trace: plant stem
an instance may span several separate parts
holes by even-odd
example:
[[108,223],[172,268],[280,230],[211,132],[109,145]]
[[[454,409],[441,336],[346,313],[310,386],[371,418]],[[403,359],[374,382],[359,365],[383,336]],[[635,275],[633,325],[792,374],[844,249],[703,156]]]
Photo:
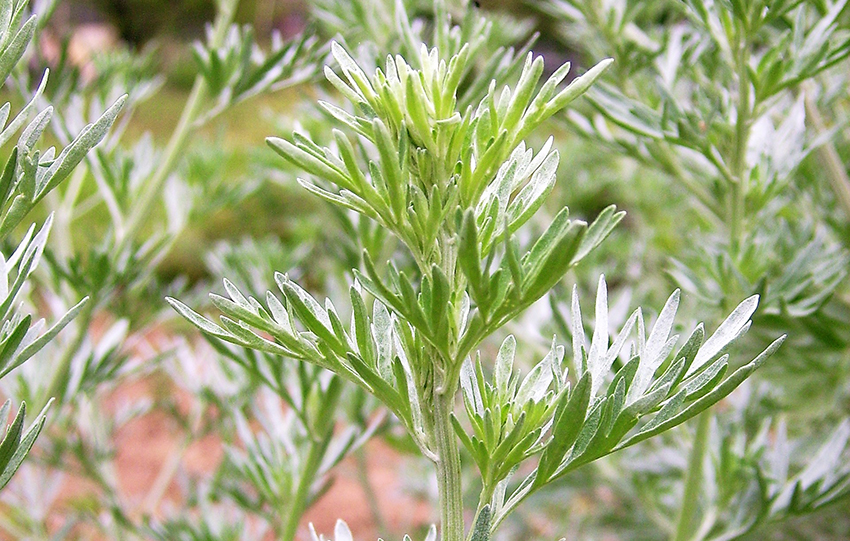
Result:
[[354,454],[357,465],[357,476],[364,494],[374,522],[379,531],[386,533],[388,529],[386,521],[383,516],[377,496],[368,475],[368,466],[367,457],[363,447],[359,447]]
[[440,502],[440,517],[442,532],[441,541],[462,541],[464,532],[460,453],[453,429],[450,422],[450,416],[454,403],[454,385],[450,385],[442,392],[436,392],[434,396],[433,429],[433,435],[435,440],[437,459],[436,463],[438,487]]
[[[828,140],[817,148],[817,153],[825,169],[826,176],[831,184],[837,200],[844,212],[846,218],[850,219],[850,179],[845,165],[842,161],[832,141]],[[821,135],[827,131],[822,117],[816,105],[811,97],[811,93],[807,91],[804,99],[806,114],[816,134]]]
[[[164,184],[182,155],[208,94],[208,88],[203,75],[197,74],[193,86],[178,123],[166,147],[164,154],[153,175],[147,182],[130,216],[125,229],[119,233],[120,242],[118,253],[138,233],[140,228],[148,218],[156,198],[160,196]],[[221,47],[238,5],[238,0],[221,0],[218,5],[218,9],[209,45],[214,48]]]
[[298,485],[292,499],[284,502],[287,508],[286,517],[280,537],[284,541],[294,541],[301,519],[307,508],[310,490],[322,461],[326,447],[326,438],[318,439],[314,438],[310,444],[306,461],[300,473]]
[[737,58],[738,96],[734,156],[733,154],[733,176],[730,216],[730,246],[733,251],[737,251],[743,231],[743,226],[746,196],[748,189],[748,176],[746,156],[750,132],[751,113],[750,88],[748,72],[749,54],[749,46],[745,31],[739,47]]
[[694,524],[698,507],[698,502],[703,479],[703,465],[707,447],[711,416],[710,409],[698,415],[696,432],[689,459],[682,504],[676,526],[674,541],[687,541],[692,539]]

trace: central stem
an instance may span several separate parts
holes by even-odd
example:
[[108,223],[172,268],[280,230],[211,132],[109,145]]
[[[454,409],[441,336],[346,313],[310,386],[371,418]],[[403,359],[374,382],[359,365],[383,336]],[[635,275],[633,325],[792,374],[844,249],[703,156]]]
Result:
[[460,453],[450,419],[454,401],[454,393],[437,391],[434,397],[433,426],[437,458],[436,463],[438,487],[440,502],[440,517],[442,528],[442,541],[462,541],[464,533],[463,506],[462,499]]

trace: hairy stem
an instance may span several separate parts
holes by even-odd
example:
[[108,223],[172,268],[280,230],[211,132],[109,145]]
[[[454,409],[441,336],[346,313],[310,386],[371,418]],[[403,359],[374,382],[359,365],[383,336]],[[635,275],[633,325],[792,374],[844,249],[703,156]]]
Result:
[[[463,541],[464,530],[460,454],[453,429],[450,422],[450,414],[453,408],[454,400],[454,392],[436,392],[434,398],[433,426],[437,457],[436,463],[438,487],[440,502],[440,516],[442,531],[441,541]],[[450,386],[449,391],[453,390],[455,386]]]
[[674,541],[690,541],[693,537],[700,492],[702,487],[704,458],[707,451],[708,436],[710,428],[711,414],[709,409],[698,415],[696,420],[697,424],[696,433],[688,462],[688,467],[681,507],[676,526]]

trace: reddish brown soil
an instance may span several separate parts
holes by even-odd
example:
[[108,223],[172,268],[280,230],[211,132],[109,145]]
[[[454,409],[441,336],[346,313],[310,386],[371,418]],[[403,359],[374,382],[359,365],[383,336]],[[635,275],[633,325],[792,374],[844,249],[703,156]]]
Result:
[[[213,435],[197,440],[181,451],[182,432],[176,422],[165,413],[155,410],[130,421],[117,431],[114,442],[116,469],[123,502],[135,520],[148,513],[160,519],[179,510],[185,497],[178,478],[209,476],[216,468],[225,455],[220,441]],[[307,524],[312,523],[317,531],[331,537],[337,518],[345,520],[358,541],[374,541],[380,535],[388,541],[400,540],[403,533],[420,529],[434,520],[430,505],[405,493],[401,473],[403,459],[390,447],[377,439],[366,444],[365,449],[369,482],[375,495],[388,531],[378,531],[363,487],[358,477],[358,466],[353,456],[342,462],[335,470],[333,486],[309,510],[302,521],[298,539],[309,540]],[[95,487],[79,478],[68,476],[50,522],[51,530],[59,528],[64,522],[62,515],[81,501],[98,496]],[[120,388],[116,394],[105,401],[104,407],[112,409],[120,399],[136,398],[158,392],[151,386],[151,379],[133,383]],[[151,497],[155,484],[162,484],[163,471],[171,466],[174,475],[165,475],[170,479],[159,497]],[[82,526],[66,539],[91,538],[92,531]],[[192,398],[181,395],[179,403]],[[0,533],[0,540],[13,539]]]

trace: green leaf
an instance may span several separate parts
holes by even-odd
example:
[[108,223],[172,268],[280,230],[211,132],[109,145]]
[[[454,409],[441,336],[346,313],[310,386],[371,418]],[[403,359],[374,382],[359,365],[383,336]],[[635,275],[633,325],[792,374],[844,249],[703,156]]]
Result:
[[681,411],[659,422],[655,422],[657,418],[662,418],[662,414],[670,414],[675,412],[678,407],[684,400],[687,391],[683,389],[661,409],[654,419],[634,435],[617,446],[614,450],[618,450],[635,444],[680,424],[695,416],[728,395],[736,388],[759,367],[777,350],[786,337],[784,335],[772,343],[758,356],[754,360],[738,369],[713,389]]
[[458,262],[469,283],[471,295],[481,311],[486,314],[489,309],[488,305],[487,282],[482,275],[478,233],[474,212],[469,208],[463,215],[458,253]]
[[4,208],[6,202],[12,191],[15,169],[16,171],[18,147],[15,147],[10,154],[2,173],[0,177],[0,208]]
[[386,185],[386,189],[389,196],[389,205],[396,219],[400,218],[406,206],[407,200],[406,194],[407,188],[407,180],[403,175],[399,162],[398,149],[398,143],[393,141],[387,128],[380,119],[376,118],[371,122],[374,134],[374,141],[379,151],[382,177]]
[[476,520],[471,536],[470,541],[489,541],[490,537],[490,522],[491,516],[489,504],[485,504],[481,510]]
[[575,443],[584,424],[591,395],[591,387],[592,379],[589,372],[585,372],[579,380],[569,397],[565,394],[559,404],[553,419],[552,438],[544,450],[538,466],[538,473],[535,479],[535,484],[541,485],[546,483],[564,459],[568,451]]
[[711,336],[707,339],[699,350],[693,362],[687,372],[686,377],[696,372],[707,363],[713,360],[746,331],[751,323],[750,319],[759,304],[759,295],[753,295],[740,303]]
[[510,379],[513,373],[513,365],[516,348],[516,340],[513,335],[508,335],[502,343],[498,352],[494,369],[494,383],[496,390],[503,401],[508,399]]
[[565,88],[554,97],[548,101],[534,120],[534,122],[526,122],[523,130],[519,132],[518,138],[524,138],[531,129],[547,118],[561,110],[578,97],[586,92],[590,87],[614,60],[609,58],[601,61],[594,66],[584,74],[576,78]]
[[[7,426],[0,446],[0,472],[5,469],[19,445],[23,431],[23,425],[26,411],[26,407],[23,402],[11,425]],[[8,411],[10,402],[8,398],[3,407],[4,413]],[[5,425],[6,419],[2,418],[0,421]]]
[[35,200],[36,202],[41,199],[67,177],[84,158],[89,151],[102,141],[113,124],[127,99],[127,95],[123,95],[111,106],[93,123],[86,125],[73,141],[57,156],[40,181]]
[[[31,315],[27,315],[15,324],[13,329],[10,332],[5,324],[3,330],[6,335],[0,345],[0,374],[8,373],[7,366],[13,358],[13,354],[15,353],[29,330],[31,319]],[[5,323],[10,324],[14,324],[14,320]]]
[[587,229],[586,224],[581,221],[570,221],[566,219],[566,208],[556,218],[554,223],[534,245],[531,251],[523,257],[523,267],[525,271],[523,287],[523,298],[526,303],[532,302],[547,292],[553,285],[559,281],[570,267]]
[[574,258],[574,263],[582,260],[586,255],[600,244],[610,233],[613,229],[622,219],[625,215],[625,211],[616,212],[616,205],[610,205],[603,210],[591,224],[583,238]]
[[284,158],[307,172],[315,175],[323,179],[343,187],[351,187],[352,185],[345,173],[334,166],[327,161],[319,158],[313,154],[283,139],[274,137],[270,137],[265,140],[269,146]]
[[[30,427],[20,440],[16,441],[16,445],[12,455],[9,459],[0,473],[0,490],[4,487],[18,469],[27,455],[41,431],[44,425],[46,418],[46,411],[52,403],[51,398],[39,415],[33,422]],[[22,403],[13,424],[22,423],[26,412],[25,404]],[[3,444],[9,436],[7,431]]]
[[532,217],[540,208],[554,186],[557,179],[556,173],[559,162],[559,153],[555,150],[548,154],[539,168],[535,170],[530,180],[511,202],[507,209],[507,217],[510,231],[515,231]]
[[531,101],[532,95],[543,72],[544,66],[543,58],[540,56],[533,58],[533,53],[528,53],[519,81],[516,86],[513,93],[512,99],[503,118],[501,127],[517,131],[521,125],[520,120],[523,114]]
[[[18,30],[7,46],[4,42],[5,47],[0,55],[0,80],[5,81],[21,58],[32,40],[38,25],[38,19],[37,15],[32,15]],[[3,35],[4,41],[8,38]]]

